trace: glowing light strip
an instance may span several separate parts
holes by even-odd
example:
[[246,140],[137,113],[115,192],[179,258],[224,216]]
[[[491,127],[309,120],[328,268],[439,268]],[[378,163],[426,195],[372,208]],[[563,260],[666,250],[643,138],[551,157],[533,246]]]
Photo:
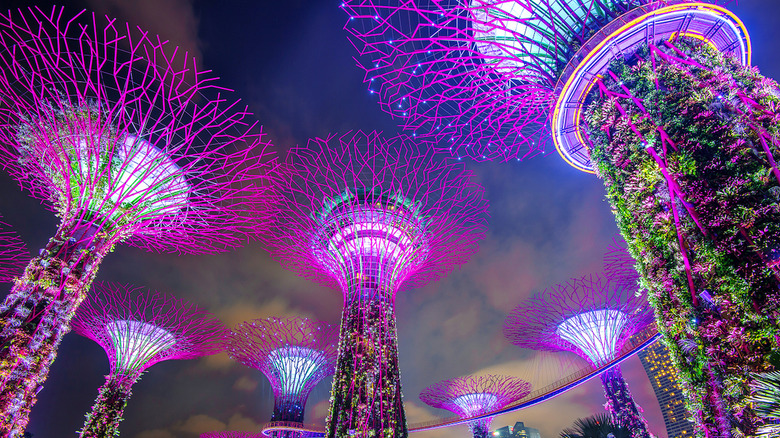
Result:
[[[561,157],[571,166],[588,173],[596,173],[590,168],[586,168],[569,155],[568,150],[563,147],[564,141],[561,137],[562,131],[559,120],[565,103],[574,102],[581,102],[596,82],[592,80],[585,88],[585,93],[581,93],[575,101],[570,94],[576,91],[572,86],[575,82],[579,82],[583,73],[588,71],[589,64],[602,50],[611,48],[613,40],[622,35],[628,30],[639,25],[645,28],[654,21],[660,19],[667,19],[673,16],[686,15],[692,11],[714,18],[718,22],[725,23],[735,35],[742,35],[742,39],[738,39],[742,55],[742,60],[745,65],[750,65],[752,54],[752,45],[748,32],[741,20],[728,10],[719,6],[698,2],[696,3],[686,3],[669,6],[650,12],[635,19],[624,25],[604,39],[592,50],[586,56],[578,65],[569,77],[563,87],[554,109],[552,117],[553,139],[556,149]],[[579,122],[582,106],[575,110],[574,121],[578,124],[574,125],[577,140],[584,148],[586,144],[579,129]],[[659,39],[663,39],[664,35],[656,35]]]

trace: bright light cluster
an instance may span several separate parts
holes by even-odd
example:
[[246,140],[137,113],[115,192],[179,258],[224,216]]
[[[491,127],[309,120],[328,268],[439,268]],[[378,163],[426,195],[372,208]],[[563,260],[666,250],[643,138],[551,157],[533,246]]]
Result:
[[117,369],[122,372],[128,372],[139,368],[157,354],[175,345],[176,341],[174,336],[166,330],[158,326],[140,321],[126,320],[116,320],[107,324],[106,331],[112,340],[116,356],[115,360]]
[[[489,374],[478,376],[467,376],[439,382],[426,388],[420,395],[420,399],[425,403],[433,407],[449,410],[462,418],[467,418],[484,414],[501,409],[510,404],[520,400],[527,396],[531,390],[531,384],[516,377]],[[473,431],[477,428],[487,431],[491,418],[470,422],[469,427]]]
[[499,399],[496,395],[488,393],[471,393],[459,396],[453,399],[453,403],[459,407],[468,416],[475,415],[480,413],[489,412]]
[[280,390],[282,394],[289,395],[296,395],[302,392],[306,384],[319,369],[321,367],[326,366],[327,361],[323,353],[310,348],[295,346],[289,346],[272,350],[268,356],[271,365],[278,374],[281,386]]
[[619,339],[627,321],[627,316],[622,312],[617,310],[603,309],[580,313],[565,320],[557,327],[556,332],[561,338],[575,345],[587,355],[592,363],[599,365],[604,364],[614,359]]

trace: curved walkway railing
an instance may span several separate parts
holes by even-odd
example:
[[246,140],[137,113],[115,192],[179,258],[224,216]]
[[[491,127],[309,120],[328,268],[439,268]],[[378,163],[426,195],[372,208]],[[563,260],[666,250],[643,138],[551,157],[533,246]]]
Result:
[[[581,384],[611,368],[618,365],[631,356],[658,339],[660,335],[653,327],[640,332],[627,341],[616,358],[611,362],[599,368],[586,368],[556,381],[542,388],[537,389],[521,400],[504,408],[481,415],[467,418],[452,417],[411,424],[408,429],[410,433],[458,425],[481,419],[492,417],[527,408],[551,399]],[[301,431],[305,437],[321,437],[325,435],[325,430],[322,425],[317,425],[283,422],[272,422],[264,425],[262,432],[264,436],[271,436],[272,431]]]

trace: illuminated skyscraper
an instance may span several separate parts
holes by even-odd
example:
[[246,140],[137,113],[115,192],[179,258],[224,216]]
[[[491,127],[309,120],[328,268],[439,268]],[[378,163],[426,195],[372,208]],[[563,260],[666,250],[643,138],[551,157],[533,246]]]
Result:
[[694,437],[693,423],[687,420],[689,414],[685,407],[685,399],[667,348],[660,340],[641,350],[638,355],[649,378],[661,408],[669,438]]

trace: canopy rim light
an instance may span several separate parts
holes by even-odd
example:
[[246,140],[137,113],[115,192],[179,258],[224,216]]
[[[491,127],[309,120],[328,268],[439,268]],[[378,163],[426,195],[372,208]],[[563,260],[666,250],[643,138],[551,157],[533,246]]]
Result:
[[[722,52],[734,54],[745,65],[751,65],[751,42],[748,32],[741,20],[725,8],[713,4],[698,2],[683,2],[659,8],[666,1],[657,3],[636,8],[614,20],[582,46],[566,67],[555,88],[558,95],[551,117],[552,136],[555,147],[561,157],[571,166],[586,173],[595,173],[590,159],[588,147],[580,125],[585,100],[594,85],[615,58],[615,53],[634,53],[640,47],[648,43],[684,37],[692,37],[703,41]],[[626,23],[604,38],[604,32],[622,23]],[[637,12],[646,13],[636,17]]]

